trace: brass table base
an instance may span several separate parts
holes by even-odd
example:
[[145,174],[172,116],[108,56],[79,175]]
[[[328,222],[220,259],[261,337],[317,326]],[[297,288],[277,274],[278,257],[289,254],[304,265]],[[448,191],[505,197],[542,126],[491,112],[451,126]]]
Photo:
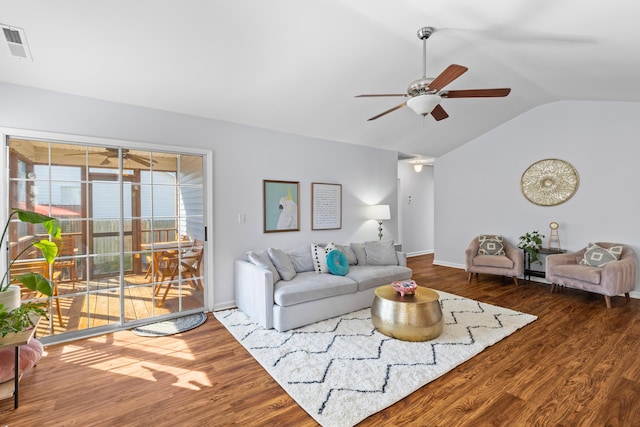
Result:
[[439,295],[434,291],[428,288],[418,286],[414,294],[402,296],[389,285],[379,287],[375,291],[375,295],[371,310],[373,324],[378,331],[385,335],[405,341],[426,341],[436,338],[443,332],[443,320],[441,308],[439,302]]

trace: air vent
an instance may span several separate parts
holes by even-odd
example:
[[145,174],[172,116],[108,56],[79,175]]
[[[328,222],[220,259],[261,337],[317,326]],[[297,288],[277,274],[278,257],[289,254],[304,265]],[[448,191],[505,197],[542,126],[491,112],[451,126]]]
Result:
[[23,59],[32,59],[30,51],[27,43],[26,36],[23,29],[2,24],[0,24],[5,38],[7,42],[11,55]]

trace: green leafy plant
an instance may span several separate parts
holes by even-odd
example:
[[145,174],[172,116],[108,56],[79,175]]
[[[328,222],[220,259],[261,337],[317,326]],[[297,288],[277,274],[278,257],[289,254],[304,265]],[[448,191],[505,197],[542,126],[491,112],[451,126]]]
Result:
[[[48,239],[32,240],[15,258],[12,258],[0,282],[0,292],[6,292],[12,283],[18,282],[28,289],[39,292],[47,296],[53,296],[53,284],[41,274],[32,272],[19,275],[13,279],[10,273],[12,265],[26,252],[36,247],[43,255],[49,266],[53,263],[58,252],[58,246],[55,242]],[[45,303],[25,302],[21,306],[9,311],[0,303],[0,336],[4,337],[7,333],[19,331],[33,325],[30,318],[32,314],[46,316]],[[48,232],[50,238],[61,239],[61,228],[58,220],[54,218],[34,212],[13,208],[4,228],[0,242],[4,242],[13,217],[17,216],[20,221],[33,224],[42,224]]]
[[45,312],[46,303],[27,302],[11,311],[6,310],[4,306],[0,303],[0,337],[3,337],[10,333],[16,333],[31,327],[35,326],[31,318],[33,314],[45,317],[47,316],[46,310]]
[[537,255],[539,250],[542,246],[542,240],[545,236],[541,234],[537,231],[532,231],[524,234],[519,237],[519,242],[518,247],[528,253],[530,263],[541,263]]

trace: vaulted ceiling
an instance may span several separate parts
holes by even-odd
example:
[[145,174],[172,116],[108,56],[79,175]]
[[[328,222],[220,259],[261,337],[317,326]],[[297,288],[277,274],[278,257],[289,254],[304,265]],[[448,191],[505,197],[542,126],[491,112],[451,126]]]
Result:
[[[559,100],[603,100],[640,101],[640,2],[633,0],[598,1],[588,0],[326,0],[313,2],[296,0],[93,0],[0,0],[0,24],[24,29],[32,59],[20,59],[11,55],[6,41],[0,35],[0,81],[226,121],[307,136],[383,148],[424,157],[438,157],[536,106]],[[451,117],[438,122],[403,108],[371,122],[369,118],[403,102],[404,98],[353,98],[360,93],[405,93],[409,83],[422,76],[422,43],[415,34],[423,26],[434,26],[436,31],[426,42],[427,75],[434,77],[452,63],[467,66],[470,70],[448,85],[447,89],[510,87],[512,92],[507,98],[446,99],[441,103]]]

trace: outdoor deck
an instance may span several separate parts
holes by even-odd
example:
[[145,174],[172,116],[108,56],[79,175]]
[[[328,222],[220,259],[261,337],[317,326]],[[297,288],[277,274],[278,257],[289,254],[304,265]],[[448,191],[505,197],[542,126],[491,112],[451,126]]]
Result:
[[[60,310],[59,317],[55,298],[50,316],[54,331],[50,331],[50,322],[43,319],[36,334],[41,337],[118,323],[120,318],[120,288],[118,276],[112,278],[105,278],[95,281],[90,281],[88,291],[86,281],[79,280],[74,284],[70,281],[64,281],[57,283],[58,298]],[[171,286],[164,302],[160,304],[166,288],[166,284],[161,284],[161,290],[154,296],[154,285],[147,283],[148,279],[143,275],[125,275],[124,299],[124,317],[126,322],[158,316],[180,311],[179,287],[176,282]],[[183,281],[182,298],[182,311],[204,306],[202,290],[195,286],[193,281]]]

